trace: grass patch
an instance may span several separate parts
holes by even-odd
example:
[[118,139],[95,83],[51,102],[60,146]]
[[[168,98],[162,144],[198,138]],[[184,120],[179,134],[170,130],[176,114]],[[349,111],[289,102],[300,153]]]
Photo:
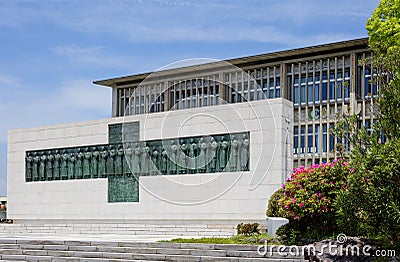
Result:
[[280,242],[274,237],[270,236],[266,234],[255,234],[257,235],[246,236],[242,235],[238,235],[231,237],[214,237],[192,238],[178,238],[170,240],[164,240],[160,242],[164,242],[185,243],[193,243],[214,244],[251,244],[253,245],[262,243],[263,245],[264,241],[262,240],[266,240],[269,242],[273,242],[278,244]]

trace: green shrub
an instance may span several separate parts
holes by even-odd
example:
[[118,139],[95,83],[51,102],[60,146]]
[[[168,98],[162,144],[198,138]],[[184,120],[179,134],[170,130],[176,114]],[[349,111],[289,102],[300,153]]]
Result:
[[249,236],[255,234],[260,234],[259,229],[258,230],[259,224],[257,223],[249,223],[245,224],[242,223],[238,224],[236,230],[237,228],[237,233],[238,235],[242,235]]
[[334,235],[337,229],[337,225],[335,217],[336,213],[334,204],[334,200],[338,192],[342,190],[346,185],[346,179],[355,171],[344,161],[340,159],[331,163],[323,163],[319,165],[314,164],[308,167],[304,167],[296,168],[283,186],[284,196],[278,201],[279,207],[279,213],[284,217],[289,219],[289,224],[285,227],[286,231],[285,234],[293,240],[302,238],[317,239]]
[[279,203],[278,201],[284,197],[284,192],[283,188],[280,188],[272,194],[271,198],[269,199],[268,206],[266,214],[269,217],[278,217],[280,216],[279,209]]
[[341,229],[351,234],[382,238],[386,239],[394,243],[400,243],[400,138],[395,138],[383,144],[376,145],[368,150],[365,155],[354,155],[352,160],[358,165],[355,174],[349,178],[347,188],[340,194],[336,200],[335,205],[337,209],[338,221]]

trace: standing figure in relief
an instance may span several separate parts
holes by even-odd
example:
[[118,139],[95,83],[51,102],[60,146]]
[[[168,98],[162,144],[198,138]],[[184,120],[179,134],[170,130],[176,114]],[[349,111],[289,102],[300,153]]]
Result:
[[118,175],[122,175],[123,173],[123,169],[122,162],[123,164],[124,151],[122,147],[122,145],[119,145],[116,153],[115,162],[115,174]]
[[32,181],[32,167],[33,159],[31,155],[32,154],[28,152],[25,160],[26,164],[26,172],[25,170],[26,178],[25,176],[26,182],[28,182]]
[[175,142],[176,141],[172,141],[170,148],[169,159],[170,157],[170,162],[169,173],[172,174],[176,174],[177,172],[177,159],[178,147]]
[[123,171],[124,175],[130,175],[132,174],[130,166],[131,165],[132,157],[132,150],[130,146],[130,144],[128,144],[125,149],[124,152],[123,165]]
[[249,139],[246,134],[243,134],[243,138],[242,143],[240,154],[241,168],[242,171],[246,171],[248,170],[249,154],[249,147],[250,143]]
[[185,174],[187,173],[188,161],[188,157],[187,157],[189,146],[185,143],[186,142],[182,139],[180,143],[180,149],[178,152],[177,158],[178,164],[178,173],[181,174]]
[[196,173],[197,166],[196,165],[196,152],[198,148],[197,144],[192,137],[190,140],[189,149],[188,149],[189,151],[187,163],[189,169],[189,173],[192,174]]
[[40,157],[39,172],[39,180],[41,181],[45,181],[45,170],[46,160],[47,158],[44,152],[42,152]]
[[160,170],[163,175],[167,174],[168,172],[168,154],[166,150],[164,149],[166,148],[162,148],[161,159],[161,170]]
[[158,175],[161,171],[160,157],[160,153],[155,146],[154,148],[153,146],[152,153],[152,171],[152,175]]
[[207,168],[207,172],[210,173],[214,173],[216,170],[216,153],[218,148],[218,144],[212,136],[207,151],[207,161],[208,163]]
[[200,153],[198,157],[198,168],[200,173],[204,173],[206,172],[207,158],[207,151],[208,145],[203,138],[200,138],[199,143],[199,147]]
[[116,174],[115,173],[115,161],[116,153],[114,148],[111,144],[108,148],[108,155],[109,153],[106,164],[106,168],[107,174],[108,176]]
[[232,136],[230,151],[230,157],[228,163],[229,164],[229,168],[228,170],[232,172],[236,171],[238,159],[238,146],[239,148],[238,142],[235,136]]
[[222,141],[219,142],[218,151],[218,159],[217,172],[221,172],[225,171],[225,166],[226,168],[227,161],[228,143],[225,139],[226,138],[222,138]]
[[140,173],[145,176],[147,176],[149,173],[149,165],[148,161],[149,159],[147,147],[148,147],[146,143],[142,143],[140,149],[140,154],[141,152],[140,159],[140,163],[141,171]]
[[99,175],[99,170],[98,166],[100,153],[97,149],[97,147],[92,147],[92,151],[91,166],[91,178],[97,178]]
[[38,166],[40,161],[40,157],[37,153],[33,153],[33,158],[32,173],[32,177],[33,181],[38,181],[39,179]]
[[76,153],[75,168],[75,176],[77,179],[81,179],[83,178],[82,169],[83,153],[82,153],[80,148],[78,148],[78,152]]
[[242,170],[241,167],[241,158],[242,144],[243,140],[242,142],[242,137],[238,137],[237,141],[238,147],[237,152],[238,150],[237,158],[236,167],[236,171],[240,171]]
[[99,167],[100,177],[103,178],[107,177],[107,166],[108,152],[106,147],[103,147],[101,152],[100,157]]
[[53,163],[54,157],[51,152],[52,151],[49,151],[47,156],[46,167],[46,175],[45,179],[46,181],[53,180]]
[[131,169],[133,174],[138,175],[141,171],[140,159],[141,157],[141,152],[139,143],[135,143],[133,151],[131,166]]
[[92,153],[87,146],[83,155],[83,178],[85,178],[86,179],[91,177],[90,162],[92,158]]
[[68,179],[75,179],[75,153],[71,152],[69,155],[68,160]]
[[60,168],[61,178],[63,180],[67,180],[68,178],[68,161],[69,157],[66,151],[67,150],[63,150],[63,152],[61,158],[61,170]]
[[59,180],[60,178],[60,162],[61,156],[58,150],[55,150],[54,158],[53,169],[53,179],[55,180]]

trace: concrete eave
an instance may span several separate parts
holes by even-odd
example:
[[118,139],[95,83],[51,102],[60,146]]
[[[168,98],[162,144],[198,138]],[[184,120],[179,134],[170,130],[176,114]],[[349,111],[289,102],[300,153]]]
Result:
[[192,73],[195,71],[198,73],[203,71],[206,72],[222,70],[228,68],[232,65],[243,68],[259,64],[278,62],[289,60],[301,59],[307,57],[359,49],[368,49],[368,38],[357,39],[314,46],[294,49],[275,52],[226,60],[210,63],[177,68],[170,69],[159,71],[132,75],[102,80],[92,82],[97,85],[105,86],[114,88],[123,85],[133,84],[132,85],[138,84],[151,75],[152,80],[167,78]]

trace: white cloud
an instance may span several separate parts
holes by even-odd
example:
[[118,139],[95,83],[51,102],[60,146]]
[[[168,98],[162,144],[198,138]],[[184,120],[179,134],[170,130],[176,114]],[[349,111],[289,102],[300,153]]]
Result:
[[103,48],[99,46],[89,47],[82,47],[74,45],[69,45],[71,46],[58,46],[51,49],[57,54],[69,56],[72,55],[87,55],[99,53],[99,51]]
[[[101,67],[126,70],[130,70],[135,63],[139,64],[140,59],[138,57],[127,55],[122,56],[114,54],[107,52],[106,48],[99,46],[91,46],[65,45],[50,48],[51,51],[58,55],[66,57],[70,63],[72,63],[74,68],[79,67],[84,67],[84,68],[89,66],[97,68]],[[141,62],[143,62],[143,58],[141,58]]]

